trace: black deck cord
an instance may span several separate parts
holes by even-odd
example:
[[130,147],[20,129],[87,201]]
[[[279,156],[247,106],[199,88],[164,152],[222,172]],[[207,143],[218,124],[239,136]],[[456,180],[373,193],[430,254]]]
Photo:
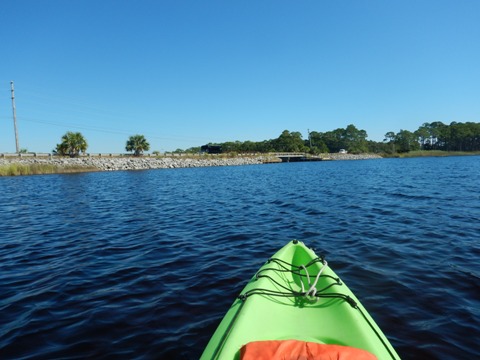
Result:
[[[354,300],[348,296],[343,294],[329,293],[331,294],[318,294],[315,296],[323,298],[341,298],[350,304],[353,308],[357,309],[370,327],[374,332],[384,346],[387,350],[392,359],[396,359],[396,358],[389,348],[388,344],[386,344],[383,338],[365,315],[364,313]],[[270,262],[274,262],[281,266],[285,270],[273,269],[270,270],[277,271],[282,271],[280,272],[289,271],[293,273],[296,271],[288,270],[288,266],[299,268],[300,270],[301,266],[296,266],[285,261],[280,259],[272,258],[267,261]],[[324,258],[323,254],[320,258],[316,258],[310,261],[305,267],[308,267],[313,264],[317,262],[324,262]],[[303,276],[307,276],[299,273],[295,273],[298,275]],[[318,291],[320,292],[325,290],[329,287]],[[340,282],[339,277],[336,281]],[[335,285],[334,283],[330,286]]]
[[[304,296],[305,294],[306,293],[299,292],[295,292],[280,283],[268,275],[259,275],[257,274],[256,278],[266,278],[280,287],[291,293],[296,294],[296,296]],[[317,293],[322,292],[332,287],[337,285],[341,285],[340,279],[338,278],[333,277],[329,275],[321,275],[321,279],[327,277],[332,279],[336,281],[336,283],[333,283],[319,290],[317,290]],[[265,290],[263,289],[253,289],[246,293],[247,294],[251,292],[255,292],[255,290]],[[268,291],[275,292],[272,290],[266,290]],[[311,277],[316,277],[316,275],[314,276]]]
[[390,348],[387,343],[386,344],[383,338],[365,315],[361,309],[361,308],[358,307],[357,309],[358,309],[360,313],[377,336],[380,340],[381,342],[387,350],[392,359],[397,359],[390,349]]
[[[322,298],[339,298],[345,301],[353,308],[357,309],[384,346],[387,350],[392,359],[396,359],[390,349],[376,329],[365,315],[361,309],[353,299],[346,295],[338,293],[322,294],[317,293],[315,297]],[[293,267],[299,270],[303,267],[299,266],[296,266],[278,258],[271,258],[266,262],[269,263],[274,262],[283,269],[266,268],[259,271],[256,275],[257,278],[262,277],[268,278],[279,286],[288,291],[290,290],[280,284],[268,275],[260,275],[261,272],[270,270],[280,272],[290,272],[302,277],[307,276],[293,270],[291,270],[287,267]],[[300,292],[291,292],[290,294],[286,293],[277,292],[265,289],[255,289],[243,295],[245,298],[255,294],[276,296],[285,297],[289,297],[304,296],[304,294]],[[310,261],[307,265],[303,265],[307,268],[317,262],[324,262],[324,255],[319,258],[316,258]],[[329,277],[337,281],[337,283],[341,284],[340,279],[327,275],[321,275]],[[331,284],[329,286],[323,289],[319,290],[319,292],[324,291],[333,286],[338,284]],[[310,276],[314,277],[317,275],[312,275]]]
[[[232,328],[248,297],[252,295],[266,295],[284,297],[298,297],[306,295],[301,292],[296,292],[286,289],[290,291],[289,293],[285,293],[264,289],[258,289],[258,288],[239,295],[237,298],[241,300],[240,305],[232,320],[223,335],[213,354],[213,359],[217,359],[221,348],[222,348]],[[340,293],[318,294],[314,295],[319,298],[338,298],[346,301],[349,305],[358,310],[367,323],[387,350],[392,359],[396,359],[389,347],[358,305],[350,296]],[[296,273],[295,271],[289,270],[285,265],[298,268],[299,269],[303,267],[299,266],[295,266],[280,259],[272,258],[267,261],[266,263],[275,262],[284,268],[284,270],[270,268],[261,270],[256,274],[256,278],[263,277],[268,278],[284,288],[285,288],[270,277],[266,275],[259,275],[259,273],[267,270]],[[323,263],[324,259],[322,255],[322,258],[315,258],[304,267],[308,267],[313,264],[320,261]],[[319,291],[324,291],[332,286],[337,285],[338,284],[330,284],[329,286]],[[336,280],[341,285],[341,279],[328,276]],[[296,274],[303,276],[302,274]]]
[[230,333],[230,332],[233,327],[234,323],[235,323],[238,316],[242,309],[244,304],[246,301],[247,297],[242,297],[244,296],[240,295],[238,297],[241,301],[240,305],[232,320],[223,335],[214,351],[212,359],[217,359],[221,348],[222,348],[224,344],[226,339]]

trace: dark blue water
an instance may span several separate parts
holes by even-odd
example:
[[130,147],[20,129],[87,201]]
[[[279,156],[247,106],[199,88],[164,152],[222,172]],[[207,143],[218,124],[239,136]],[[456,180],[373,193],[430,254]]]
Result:
[[325,253],[330,264],[362,301],[404,359],[443,359],[476,358],[480,357],[480,157],[454,157],[450,158],[394,159],[342,162],[299,163],[234,167],[185,169],[0,178],[0,359],[96,358],[197,359],[221,318],[247,281],[269,256],[291,239],[297,238]]

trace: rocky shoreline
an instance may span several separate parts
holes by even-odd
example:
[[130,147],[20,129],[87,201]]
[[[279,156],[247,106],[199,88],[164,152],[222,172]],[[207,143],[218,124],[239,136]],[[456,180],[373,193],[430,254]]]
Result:
[[[234,166],[262,164],[276,162],[281,162],[281,160],[273,156],[253,156],[223,157],[185,157],[181,156],[163,157],[116,157],[84,156],[76,158],[59,157],[51,156],[40,157],[36,156],[21,156],[9,157],[4,156],[0,158],[0,166],[6,166],[14,164],[29,166],[30,165],[49,165],[61,168],[73,168],[103,171],[135,170],[158,169],[184,168],[199,167],[222,166]],[[345,154],[325,154],[321,160],[360,160],[382,158],[378,155],[366,154],[361,155]]]
[[100,171],[137,170],[179,168],[217,166],[229,166],[244,165],[263,164],[262,158],[241,157],[235,158],[211,158],[205,159],[165,157],[98,157],[58,158],[54,157],[42,158],[35,158],[17,157],[15,158],[0,158],[0,166],[13,164],[26,165],[50,165],[62,168],[72,167],[77,168],[96,169]]

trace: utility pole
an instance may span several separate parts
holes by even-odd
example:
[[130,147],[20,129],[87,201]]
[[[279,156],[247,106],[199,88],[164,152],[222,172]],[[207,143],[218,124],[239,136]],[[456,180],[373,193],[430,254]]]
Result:
[[14,125],[15,135],[16,149],[16,153],[20,153],[20,149],[19,144],[17,127],[16,114],[15,102],[14,91],[14,83],[15,82],[11,81],[11,91],[12,105],[13,115]]

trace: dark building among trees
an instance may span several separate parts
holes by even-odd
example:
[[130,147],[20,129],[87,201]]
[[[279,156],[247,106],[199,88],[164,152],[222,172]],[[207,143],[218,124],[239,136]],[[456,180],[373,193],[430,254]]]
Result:
[[222,153],[222,146],[220,145],[216,145],[207,144],[207,145],[202,145],[200,151],[205,153],[212,154],[217,154]]

